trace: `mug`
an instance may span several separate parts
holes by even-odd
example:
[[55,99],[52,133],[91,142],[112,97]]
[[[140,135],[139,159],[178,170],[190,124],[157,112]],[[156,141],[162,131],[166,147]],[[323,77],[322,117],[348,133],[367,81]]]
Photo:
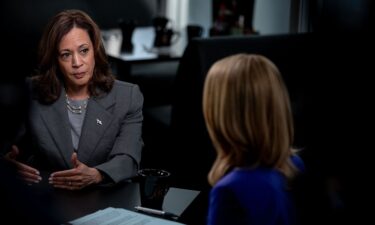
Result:
[[153,25],[155,29],[156,30],[165,30],[170,21],[168,18],[164,17],[154,17],[152,23],[153,21]]
[[155,17],[153,20],[153,25],[155,32],[155,37],[153,46],[156,47],[168,47],[172,45],[177,41],[179,37],[179,33],[171,29],[172,25],[171,20],[165,17]]
[[141,169],[138,173],[139,178],[140,186],[141,206],[149,208],[157,209],[162,210],[163,201],[165,196],[169,189],[170,172],[161,169],[145,168],[146,169]]
[[201,37],[203,33],[203,27],[199,25],[188,25],[186,29],[187,29],[187,33],[188,39],[189,42],[192,38],[197,37]]
[[179,37],[179,33],[174,31],[171,29],[158,29],[160,30],[155,30],[155,36],[154,43],[154,47],[164,47],[173,45],[177,41]]
[[121,30],[122,36],[121,52],[132,52],[133,50],[132,36],[136,26],[135,22],[132,20],[120,20],[119,22],[119,26]]

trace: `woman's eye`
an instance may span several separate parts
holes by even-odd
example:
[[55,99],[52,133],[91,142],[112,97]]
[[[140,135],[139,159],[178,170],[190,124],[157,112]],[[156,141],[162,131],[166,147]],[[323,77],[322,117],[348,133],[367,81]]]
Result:
[[63,53],[59,56],[64,60],[65,59],[69,59],[67,58],[71,55],[68,53]]
[[87,54],[89,50],[88,48],[85,48],[81,50],[82,55],[83,54]]

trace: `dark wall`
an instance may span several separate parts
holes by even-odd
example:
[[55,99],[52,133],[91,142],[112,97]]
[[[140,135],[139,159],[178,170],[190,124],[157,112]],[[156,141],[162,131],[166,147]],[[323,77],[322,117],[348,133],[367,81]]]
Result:
[[[8,0],[0,2],[0,23],[2,31],[1,43],[5,43],[5,50],[8,60],[1,63],[5,65],[17,64],[17,74],[27,75],[31,73],[35,67],[37,46],[43,30],[49,19],[58,12],[65,9],[79,9],[83,10],[93,18],[102,29],[116,28],[120,19],[127,20],[132,19],[136,21],[139,26],[144,26],[151,25],[151,19],[157,15],[157,0],[139,0],[135,1],[131,0],[35,0],[31,1],[27,0]],[[15,73],[14,68],[12,71],[12,77]]]
[[311,29],[314,31],[327,33],[348,32],[368,32],[374,29],[374,2],[371,0],[320,0],[318,1],[310,0]]

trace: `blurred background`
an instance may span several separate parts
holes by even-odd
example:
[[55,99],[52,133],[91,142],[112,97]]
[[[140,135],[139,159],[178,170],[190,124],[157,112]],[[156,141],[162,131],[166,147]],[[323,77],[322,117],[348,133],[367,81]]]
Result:
[[[285,34],[316,31],[325,32],[348,31],[361,31],[370,29],[373,24],[373,3],[369,0],[278,0],[151,0],[60,0],[37,0],[33,1],[23,0],[3,0],[0,4],[0,17],[2,38],[15,44],[22,54],[16,53],[17,59],[22,61],[22,74],[26,75],[35,68],[35,53],[37,44],[47,20],[59,11],[72,8],[81,9],[88,13],[98,24],[102,30],[119,28],[119,21],[133,21],[137,27],[152,26],[154,17],[164,17],[169,19],[173,29],[186,35],[187,26],[192,25],[200,26],[203,30],[199,36],[205,37],[222,35],[258,35]],[[10,51],[6,54],[14,54]]]

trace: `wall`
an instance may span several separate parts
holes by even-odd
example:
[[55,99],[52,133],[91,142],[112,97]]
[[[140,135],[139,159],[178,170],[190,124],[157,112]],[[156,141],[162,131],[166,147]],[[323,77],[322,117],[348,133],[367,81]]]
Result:
[[[262,34],[281,34],[290,32],[290,16],[291,0],[255,0],[254,12],[253,19],[253,25],[255,30]],[[205,32],[204,36],[208,36],[208,31],[212,24],[212,1],[189,0],[189,14],[188,23],[197,23],[203,25],[205,29]]]
[[208,32],[210,28],[212,25],[212,2],[207,0],[206,1],[198,0],[190,0],[189,3],[189,14],[188,23],[191,24],[198,24],[204,27],[204,32],[203,36],[208,36]]
[[212,5],[211,1],[191,0],[167,0],[166,3],[166,17],[170,19],[173,23],[173,28],[178,30],[183,34],[181,35],[186,35],[186,26],[190,24],[195,24],[203,26],[204,30],[203,36],[208,36],[208,32],[212,24]]
[[262,35],[273,34],[282,34],[289,33],[290,29],[289,25],[290,23],[290,10],[291,0],[256,0],[255,2],[253,23],[254,29]]
[[188,0],[177,0],[179,1],[171,0],[173,1],[169,0],[166,3],[166,17],[170,19],[171,20],[173,24],[173,28],[182,31],[186,26],[188,22],[189,3]]
[[311,7],[312,31],[328,33],[337,32],[370,32],[374,27],[374,19],[375,5],[373,0],[340,0],[339,2],[336,0],[319,0],[321,1],[311,2]]

